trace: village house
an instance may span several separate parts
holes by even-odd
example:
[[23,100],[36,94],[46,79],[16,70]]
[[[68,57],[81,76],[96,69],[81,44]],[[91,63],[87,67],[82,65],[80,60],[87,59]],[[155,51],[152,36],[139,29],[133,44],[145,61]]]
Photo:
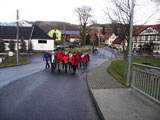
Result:
[[144,49],[148,49],[148,45],[150,47],[152,47],[154,53],[160,53],[160,24],[156,25],[152,25],[142,26],[134,26],[133,33],[133,44],[132,48],[137,51],[139,51],[141,49],[146,50]]
[[[20,48],[20,43],[21,39],[25,39],[23,40],[25,41],[27,50],[29,49],[29,44],[32,43],[33,49],[35,51],[36,51],[53,50],[54,48],[54,40],[50,37],[36,25],[34,25],[30,27],[26,26],[20,26],[19,29],[19,50]],[[16,38],[17,30],[16,26],[0,26],[0,38],[5,41],[5,50],[8,51],[9,51],[9,47],[8,47],[10,39],[11,40],[15,41],[16,44],[17,39],[16,41]],[[15,43],[15,50],[17,50],[17,45],[16,47],[17,43],[16,45]]]
[[127,44],[126,40],[121,39],[123,38],[117,37],[112,43],[112,47],[122,50],[124,45],[124,48],[126,48]]
[[102,36],[102,44],[109,46],[111,46],[113,41],[118,37],[113,33],[109,33]]
[[[16,27],[17,26],[0,26],[0,37],[3,41],[4,39],[5,46],[5,50],[9,51],[9,46],[8,48],[9,44],[9,41],[13,40],[14,42],[15,40],[15,43],[17,42],[16,37],[17,32]],[[19,27],[19,40],[24,39],[24,40],[26,44],[27,49],[28,49],[29,41],[31,33],[32,27]],[[17,44],[15,44],[15,49],[16,51],[17,49]],[[19,47],[20,49],[20,46]]]

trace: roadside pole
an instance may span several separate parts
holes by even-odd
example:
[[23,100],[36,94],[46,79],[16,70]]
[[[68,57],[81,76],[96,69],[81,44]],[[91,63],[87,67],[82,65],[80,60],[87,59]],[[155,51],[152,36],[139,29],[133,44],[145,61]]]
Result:
[[64,42],[64,51],[65,49],[65,41],[66,35],[65,30],[66,32],[65,28],[65,24],[64,27],[64,31],[63,29],[64,33],[64,38],[63,36]]
[[17,52],[16,56],[17,62],[17,66],[19,63],[19,11],[17,9],[17,33],[16,37],[17,41]]
[[129,43],[129,47],[128,60],[128,71],[126,81],[126,86],[129,86],[130,77],[131,65],[131,59],[132,45],[132,41],[133,27],[133,21],[134,7],[134,0],[132,0],[131,13],[131,17],[130,26],[130,30]]

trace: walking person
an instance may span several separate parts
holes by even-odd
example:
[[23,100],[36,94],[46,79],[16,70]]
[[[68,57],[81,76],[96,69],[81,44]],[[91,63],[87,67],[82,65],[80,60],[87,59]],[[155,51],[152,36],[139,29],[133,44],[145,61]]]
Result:
[[69,63],[68,61],[69,66],[69,70],[73,69],[72,68],[71,60],[72,56],[72,54],[70,50],[68,54],[69,58]]
[[82,60],[83,62],[83,69],[87,69],[87,68],[88,64],[87,66],[88,61],[88,57],[89,56],[85,55]]
[[[62,68],[64,71],[65,65],[65,64],[63,60],[61,61],[62,63]],[[62,59],[65,55],[65,51],[63,51],[62,54]]]
[[77,55],[76,53],[78,59],[78,63],[77,68],[81,68],[81,64],[82,60],[80,50],[78,53],[77,51]]
[[47,61],[46,62],[45,68],[48,69],[46,68],[50,68],[49,60],[51,63],[51,54],[47,52],[49,51],[47,49],[43,57],[43,60]]
[[60,63],[62,60],[63,55],[62,54],[60,50],[59,49],[56,55],[57,62],[58,70],[59,72],[60,70]]
[[75,56],[77,56],[75,52],[74,53],[71,59],[72,69],[73,67],[73,72],[76,73],[76,68],[78,64],[78,58]]
[[65,72],[67,72],[67,66],[70,58],[69,57],[67,53],[65,53],[65,54],[62,59],[62,60],[64,63],[65,68]]
[[53,51],[51,55],[52,60],[50,61],[52,61],[51,64],[51,70],[54,71],[56,70],[56,61],[57,63],[55,51]]

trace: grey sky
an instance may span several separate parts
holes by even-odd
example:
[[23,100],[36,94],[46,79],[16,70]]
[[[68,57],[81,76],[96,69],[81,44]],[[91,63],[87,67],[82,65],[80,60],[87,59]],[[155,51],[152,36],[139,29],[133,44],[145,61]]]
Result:
[[[111,5],[111,0],[43,0],[45,1],[37,0],[0,0],[0,22],[12,22],[16,21],[16,10],[19,9],[20,16],[20,20],[37,21],[37,20],[48,21],[60,21],[78,24],[78,17],[77,17],[75,12],[74,11],[76,7],[79,7],[83,5],[91,6],[93,10],[92,13],[94,17],[93,18],[94,21],[97,21],[97,23],[108,23],[109,21],[104,13],[104,10],[106,10],[106,7]],[[136,9],[135,16],[136,21],[138,21],[137,24],[142,24],[149,15],[153,14],[153,12],[155,12],[156,5],[160,2],[160,0],[150,0],[137,0],[138,2],[138,7],[135,8],[138,9],[138,13]],[[148,24],[157,24],[158,13],[155,13]]]

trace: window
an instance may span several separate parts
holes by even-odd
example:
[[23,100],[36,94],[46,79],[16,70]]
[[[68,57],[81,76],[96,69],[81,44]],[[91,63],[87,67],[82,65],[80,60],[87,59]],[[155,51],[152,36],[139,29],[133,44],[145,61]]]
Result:
[[149,27],[146,31],[146,33],[150,33],[154,31],[150,28]]
[[136,37],[135,35],[134,40],[137,41],[137,36]]
[[47,44],[47,40],[38,40],[38,43],[43,44]]
[[9,43],[9,41],[5,41],[5,43]]
[[148,36],[145,36],[145,41],[149,40],[148,39]]
[[156,40],[156,36],[153,36],[153,40]]

